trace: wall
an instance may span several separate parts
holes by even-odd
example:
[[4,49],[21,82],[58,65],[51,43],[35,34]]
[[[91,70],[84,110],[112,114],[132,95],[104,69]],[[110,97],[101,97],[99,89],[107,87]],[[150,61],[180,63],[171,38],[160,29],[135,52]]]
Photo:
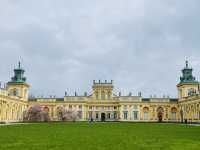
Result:
[[23,113],[27,108],[27,102],[25,102],[21,99],[18,97],[13,96],[9,96],[7,90],[3,89],[0,89],[0,122],[16,122],[23,121]]

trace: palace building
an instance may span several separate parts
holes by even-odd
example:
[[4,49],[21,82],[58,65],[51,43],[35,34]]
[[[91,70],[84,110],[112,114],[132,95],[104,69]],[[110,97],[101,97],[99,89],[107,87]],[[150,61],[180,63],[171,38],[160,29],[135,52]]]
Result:
[[[63,98],[49,97],[51,98],[39,98],[29,97],[29,91],[30,85],[28,84],[24,75],[25,72],[20,63],[16,69],[14,69],[14,75],[4,88],[0,88],[0,122],[22,122],[26,113],[34,109],[36,113],[38,109],[46,113],[50,121],[63,121],[63,118],[75,115],[77,121],[86,121],[90,120],[97,121],[118,121],[141,122],[182,122],[186,120],[189,122],[200,122],[200,94],[199,83],[192,74],[193,69],[189,67],[187,60],[186,64],[182,71],[182,76],[180,77],[180,81],[177,85],[178,97],[177,99],[167,97],[161,98],[157,98],[153,97],[149,98],[143,98],[140,92],[137,96],[132,96],[131,92],[128,96],[122,96],[121,93],[113,93],[114,86],[113,81],[93,81],[91,96],[86,93],[82,96],[80,96],[76,93],[72,96],[67,96],[67,92]],[[42,118],[41,121],[46,119]]]

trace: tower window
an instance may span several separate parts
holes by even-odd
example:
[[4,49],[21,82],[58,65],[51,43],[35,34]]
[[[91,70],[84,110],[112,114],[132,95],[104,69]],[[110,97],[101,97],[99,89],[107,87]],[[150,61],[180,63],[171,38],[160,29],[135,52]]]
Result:
[[15,89],[13,92],[14,97],[15,96],[17,96],[17,91]]
[[105,92],[102,92],[101,96],[101,100],[105,100]]
[[18,89],[14,89],[13,92],[13,96],[19,96],[19,90]]
[[108,92],[108,100],[112,99],[111,98],[111,94],[112,93]]
[[99,98],[98,93],[98,92],[95,93],[96,97],[96,100],[98,100],[98,96]]
[[192,88],[188,90],[188,96],[192,96],[196,94],[196,90]]
[[110,100],[110,95],[108,93],[108,100]]
[[24,92],[24,96],[25,98],[27,94],[27,90],[25,88]]

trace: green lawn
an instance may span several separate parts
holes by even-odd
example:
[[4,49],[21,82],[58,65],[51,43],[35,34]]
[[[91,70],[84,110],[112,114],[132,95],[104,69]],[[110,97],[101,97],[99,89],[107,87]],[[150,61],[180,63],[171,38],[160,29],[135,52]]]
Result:
[[22,125],[4,126],[0,126],[0,150],[138,150],[161,150],[200,150],[200,126],[191,126],[170,124],[130,123],[91,123],[93,124],[85,123],[49,123],[45,124],[34,124]]

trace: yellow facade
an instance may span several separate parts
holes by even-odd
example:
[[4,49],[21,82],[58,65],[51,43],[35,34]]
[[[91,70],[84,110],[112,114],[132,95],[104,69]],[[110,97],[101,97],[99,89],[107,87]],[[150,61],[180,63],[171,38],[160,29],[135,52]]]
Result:
[[7,89],[0,89],[0,122],[14,122],[23,121],[23,114],[26,109],[27,111],[28,106],[28,102],[23,99],[22,99],[17,96],[12,96],[8,93]]
[[[23,73],[24,71],[19,67],[16,71],[17,75],[13,77],[11,82],[8,82],[7,87],[0,89],[0,122],[19,122],[24,120],[24,114],[36,106],[48,113],[49,120],[54,121],[63,121],[63,117],[61,113],[64,112],[76,115],[76,120],[83,121],[93,120],[96,121],[119,121],[142,122],[156,122],[160,121],[165,122],[182,122],[186,120],[190,122],[200,122],[200,103],[199,84],[195,81],[194,83],[186,82],[185,78],[181,79],[181,82],[177,85],[179,97],[177,99],[165,98],[143,98],[140,94],[137,96],[132,96],[131,94],[128,96],[122,96],[121,93],[117,94],[113,92],[114,86],[113,81],[107,82],[109,81],[93,81],[92,92],[91,96],[86,94],[79,96],[76,92],[74,96],[68,96],[67,94],[62,98],[28,98],[29,89],[29,85],[25,82],[25,78],[19,72]],[[187,65],[186,70],[187,72]]]

